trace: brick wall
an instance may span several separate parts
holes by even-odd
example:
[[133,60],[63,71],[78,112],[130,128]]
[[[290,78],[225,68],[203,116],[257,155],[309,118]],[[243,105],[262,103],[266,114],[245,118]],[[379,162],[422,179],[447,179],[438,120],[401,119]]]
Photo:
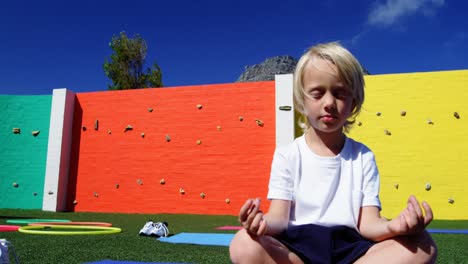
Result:
[[[275,146],[275,99],[274,82],[232,84],[156,89],[147,89],[107,92],[80,93],[76,96],[73,134],[71,170],[69,182],[68,205],[72,211],[85,211],[140,213],[162,213],[237,214],[240,207],[248,197],[260,197],[265,201],[271,161]],[[124,131],[129,124],[133,130]],[[180,188],[184,188],[185,194],[180,194]],[[263,126],[258,125],[256,120],[263,122]],[[98,119],[98,130],[94,129]],[[166,135],[170,136],[170,141],[166,141]],[[159,183],[164,178],[165,184]]]

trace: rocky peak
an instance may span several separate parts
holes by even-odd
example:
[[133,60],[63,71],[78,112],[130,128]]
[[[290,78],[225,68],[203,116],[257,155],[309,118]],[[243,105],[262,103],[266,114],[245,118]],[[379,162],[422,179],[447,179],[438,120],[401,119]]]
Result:
[[291,56],[287,55],[285,56],[277,56],[269,58],[262,62],[262,63],[249,66],[246,66],[244,72],[240,76],[236,82],[244,82],[265,81],[274,80],[276,74],[289,74],[294,72],[298,60]]

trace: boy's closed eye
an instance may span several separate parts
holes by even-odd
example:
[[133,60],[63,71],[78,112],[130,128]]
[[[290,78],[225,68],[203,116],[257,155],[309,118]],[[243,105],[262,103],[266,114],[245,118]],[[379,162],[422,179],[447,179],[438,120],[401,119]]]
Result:
[[314,89],[310,90],[308,94],[311,98],[315,99],[319,99],[323,96],[325,92],[323,90],[317,89]]
[[351,96],[351,92],[348,89],[344,88],[337,88],[332,91],[333,96],[338,99],[340,100],[344,100]]
[[[340,100],[344,100],[351,96],[351,92],[347,89],[343,87],[338,87],[340,88],[331,89],[331,93],[336,99]],[[315,89],[310,89],[307,94],[309,98],[310,97],[317,100],[320,99],[326,94],[327,90],[325,89],[317,88],[313,88]]]

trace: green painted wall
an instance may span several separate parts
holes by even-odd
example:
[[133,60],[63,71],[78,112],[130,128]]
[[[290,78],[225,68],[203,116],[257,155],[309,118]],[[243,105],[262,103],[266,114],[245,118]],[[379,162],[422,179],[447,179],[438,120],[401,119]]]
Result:
[[[51,105],[52,95],[28,96],[12,96],[0,95],[0,208],[42,209],[42,205],[46,163],[48,142]],[[13,134],[13,128],[21,128],[21,134]],[[32,131],[41,131],[36,137],[32,135]],[[19,185],[17,187],[13,186],[15,182]]]

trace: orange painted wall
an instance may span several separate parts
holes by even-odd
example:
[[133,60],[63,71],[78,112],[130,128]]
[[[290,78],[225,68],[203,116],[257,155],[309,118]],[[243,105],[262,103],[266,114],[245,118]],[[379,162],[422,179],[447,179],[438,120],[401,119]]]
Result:
[[[275,82],[256,82],[184,87],[81,93],[76,94],[70,179],[67,201],[68,207],[71,211],[140,213],[180,213],[237,215],[241,206],[248,197],[259,197],[264,201],[265,211],[269,204],[266,199],[270,168],[275,145]],[[126,125],[131,125],[133,130],[124,132]],[[256,119],[263,121],[264,127],[257,125]],[[99,123],[98,131],[94,129],[96,119]],[[170,136],[171,142],[166,142],[166,135]],[[185,190],[185,195],[179,192],[180,187]],[[165,179],[165,184],[160,184],[161,179]],[[205,193],[206,197],[202,198],[200,193]],[[202,105],[201,109],[196,108],[198,104]]]

